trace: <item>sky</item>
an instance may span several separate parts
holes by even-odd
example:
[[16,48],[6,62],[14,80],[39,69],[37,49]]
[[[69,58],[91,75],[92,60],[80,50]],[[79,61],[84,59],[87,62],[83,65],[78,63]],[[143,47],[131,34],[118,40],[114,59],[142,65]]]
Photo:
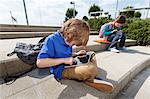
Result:
[[[105,12],[109,12],[109,15],[110,13],[112,18],[114,18],[115,17],[116,5],[117,0],[25,0],[27,11],[29,24],[32,25],[41,25],[56,26],[61,26],[65,18],[65,14],[67,9],[69,8],[73,8],[73,5],[70,4],[71,1],[75,2],[75,8],[78,12],[76,18],[81,19],[84,17],[82,16],[87,16],[89,19],[88,11],[91,5],[92,6],[94,4],[98,5]],[[23,3],[23,0],[0,0],[0,24],[13,24],[11,17],[10,10],[12,14],[12,15],[16,20],[17,18],[17,23],[13,23],[16,24],[21,24],[26,25],[26,21]],[[150,0],[118,0],[118,11],[128,6],[132,6],[135,8],[148,7],[149,5]],[[145,18],[147,14],[147,10],[143,10],[139,12],[143,13],[142,14],[142,18]],[[149,10],[148,17],[150,17],[150,12]]]

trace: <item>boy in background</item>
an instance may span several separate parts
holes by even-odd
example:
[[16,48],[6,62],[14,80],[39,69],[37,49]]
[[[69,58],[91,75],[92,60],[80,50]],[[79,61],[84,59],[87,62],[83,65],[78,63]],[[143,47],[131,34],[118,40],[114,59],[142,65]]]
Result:
[[[125,34],[122,32],[122,28],[124,25],[126,20],[125,16],[121,15],[115,20],[115,21],[107,23],[101,27],[100,34],[100,35],[108,41],[111,42],[108,49],[109,50],[112,52],[113,52],[119,53],[120,51],[118,50],[127,50],[125,46],[125,42],[126,38]],[[118,41],[119,40],[120,40],[119,44],[119,48],[117,49],[116,50],[116,45]]]

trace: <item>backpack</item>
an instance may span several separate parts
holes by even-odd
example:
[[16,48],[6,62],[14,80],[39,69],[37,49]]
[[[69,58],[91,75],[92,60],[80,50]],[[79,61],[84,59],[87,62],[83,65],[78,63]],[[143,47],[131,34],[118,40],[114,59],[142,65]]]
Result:
[[[19,59],[25,63],[31,65],[33,65],[30,69],[21,73],[14,75],[6,76],[4,79],[4,83],[6,83],[8,85],[13,83],[16,79],[25,74],[31,71],[35,68],[36,64],[36,62],[38,54],[40,51],[43,45],[43,43],[46,38],[47,37],[43,37],[37,44],[31,44],[21,43],[17,43],[15,47],[13,52],[7,54],[7,56],[11,56],[15,54],[16,54]],[[8,82],[10,82],[11,80],[12,82],[8,84]]]
[[22,61],[27,64],[32,65],[36,65],[36,60],[37,56],[41,49],[43,45],[43,43],[46,37],[42,38],[37,44],[33,44],[19,43],[16,44],[14,51],[8,54],[7,55],[7,56],[11,56],[15,54],[16,52],[17,57]]
[[107,24],[110,24],[109,29],[112,29],[113,27],[113,25],[111,21],[110,23],[106,23],[103,25],[102,25],[99,33],[99,37],[102,38],[103,38],[102,33],[104,29]]

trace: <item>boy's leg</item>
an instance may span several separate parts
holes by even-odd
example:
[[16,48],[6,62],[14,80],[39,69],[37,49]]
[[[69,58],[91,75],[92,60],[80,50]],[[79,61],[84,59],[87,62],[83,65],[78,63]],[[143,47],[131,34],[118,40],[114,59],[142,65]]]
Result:
[[92,62],[87,65],[88,64],[83,64],[83,66],[76,67],[72,68],[67,68],[63,71],[62,76],[62,78],[67,79],[71,79],[78,80],[86,82],[84,83],[90,86],[95,88],[96,89],[101,90],[99,91],[111,92],[113,89],[113,85],[111,83],[104,81],[96,80],[95,78],[98,73],[98,69],[97,68],[95,56],[94,57],[92,60]]
[[120,41],[119,47],[123,47],[125,44],[126,36],[127,35],[123,34]]
[[62,78],[67,79],[72,79],[84,81],[87,80],[93,80],[96,76],[98,73],[98,71],[96,63],[96,57],[94,56],[91,61],[92,62],[86,63],[88,64],[83,64],[77,67],[69,68],[64,69],[63,73],[62,74]]
[[122,33],[121,32],[117,32],[117,33],[111,35],[109,39],[108,37],[108,41],[110,41],[111,42],[110,47],[111,48],[116,46],[118,40],[122,38]]
[[113,40],[115,36],[115,34],[111,34],[108,38],[107,40],[110,42],[111,42],[109,46],[109,48],[116,46],[116,42],[113,41],[115,40]]
[[116,33],[109,36],[111,37],[108,37],[108,41],[112,43],[110,45],[109,48],[112,48],[116,46],[117,42],[121,37],[122,36],[121,33]]

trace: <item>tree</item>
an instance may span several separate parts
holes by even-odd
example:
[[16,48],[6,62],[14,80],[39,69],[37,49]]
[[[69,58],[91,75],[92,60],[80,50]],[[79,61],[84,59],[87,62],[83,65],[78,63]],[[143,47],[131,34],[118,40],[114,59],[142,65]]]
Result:
[[135,12],[134,15],[135,18],[140,18],[141,17],[141,13],[139,12]]
[[122,9],[127,10],[119,13],[121,14],[119,15],[124,15],[128,18],[133,18],[134,16],[134,12],[136,11],[134,11],[132,6],[128,6]]
[[124,8],[122,9],[133,9],[133,6],[128,6]]
[[[65,15],[66,15],[65,20],[66,21],[71,18],[73,18],[73,13],[74,9],[72,8],[68,8]],[[75,17],[78,13],[75,9]]]
[[86,16],[85,15],[82,19],[82,20],[87,21],[88,21],[88,17]]
[[88,12],[88,14],[95,17],[100,15],[102,13],[89,14],[92,12],[96,12],[101,11],[102,12],[104,10],[100,9],[101,8],[97,5],[93,4],[90,8]]

